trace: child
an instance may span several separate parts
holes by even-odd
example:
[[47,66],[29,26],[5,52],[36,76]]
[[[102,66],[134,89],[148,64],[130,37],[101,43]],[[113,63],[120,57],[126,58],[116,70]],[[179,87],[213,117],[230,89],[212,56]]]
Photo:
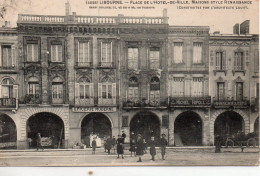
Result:
[[94,154],[95,156],[96,144],[96,138],[93,138],[92,145],[92,156]]
[[152,159],[150,160],[155,161],[154,157],[156,154],[156,148],[155,150],[156,143],[153,136],[152,138],[151,136],[151,140],[149,144],[150,146],[150,153],[152,157]]

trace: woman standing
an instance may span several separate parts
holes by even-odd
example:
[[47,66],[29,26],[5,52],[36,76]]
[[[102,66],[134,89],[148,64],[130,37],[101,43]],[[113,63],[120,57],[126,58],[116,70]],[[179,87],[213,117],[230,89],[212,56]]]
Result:
[[118,157],[117,157],[119,160],[119,155],[122,155],[122,159],[124,159],[123,153],[124,155],[123,146],[123,137],[122,139],[120,135],[118,135],[118,138],[116,142],[117,146],[117,151]]
[[142,162],[141,157],[144,153],[144,144],[141,134],[139,134],[137,135],[136,146],[136,155],[140,156],[139,157],[139,160],[136,162]]

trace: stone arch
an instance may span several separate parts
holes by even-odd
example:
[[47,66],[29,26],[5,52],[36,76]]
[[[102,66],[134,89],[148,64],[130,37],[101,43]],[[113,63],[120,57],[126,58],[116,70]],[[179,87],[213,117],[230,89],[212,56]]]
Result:
[[[6,142],[15,142],[15,144],[18,140],[18,132],[19,128],[17,127],[19,127],[16,121],[13,117],[6,113],[0,112],[0,117],[2,116],[3,116],[3,119],[1,117],[0,119],[1,121],[4,119],[7,119],[7,123],[9,120],[9,124],[7,126],[3,125],[3,128],[0,128],[1,131],[0,134],[5,131],[6,132],[8,132],[9,136],[9,140]],[[14,125],[14,128],[10,128],[10,124],[10,123]],[[14,132],[13,135],[10,135],[9,131],[10,133],[11,131]],[[9,127],[9,129],[6,130],[8,131],[5,130],[6,128],[4,127]],[[5,137],[4,136],[3,134],[3,136],[4,138],[2,138],[0,139],[4,140]],[[14,147],[13,145],[12,147]]]
[[[158,119],[160,123],[160,127],[162,123],[161,120],[160,116],[158,112],[151,111],[147,111],[150,113],[156,116]],[[131,120],[137,115],[140,113],[144,112],[142,111],[138,111],[135,113],[130,117],[129,116],[128,124],[130,124]]]
[[30,117],[35,114],[45,112],[52,113],[60,117],[60,118],[63,122],[64,126],[64,134],[65,140],[68,140],[69,138],[69,111],[67,107],[65,111],[65,108],[44,107],[40,108],[39,107],[35,108],[31,107],[26,107],[26,108],[22,110],[21,115],[21,137],[22,139],[26,139],[27,136],[26,127],[27,122]]
[[[86,113],[88,114],[84,114],[81,116],[77,126],[79,128],[81,128],[82,121],[83,121],[85,117],[93,113]],[[100,113],[104,115],[108,118],[111,123],[111,128],[115,127],[114,126],[112,119],[109,114],[101,112]]]
[[[215,143],[214,142],[214,125],[216,120],[219,115],[227,111],[231,111],[229,110],[219,110],[215,111],[212,115],[210,119],[210,136],[211,144]],[[249,119],[246,113],[239,109],[234,109],[236,110],[230,110],[235,112],[237,113],[243,118],[245,126],[245,134],[248,134],[250,131],[250,124]]]

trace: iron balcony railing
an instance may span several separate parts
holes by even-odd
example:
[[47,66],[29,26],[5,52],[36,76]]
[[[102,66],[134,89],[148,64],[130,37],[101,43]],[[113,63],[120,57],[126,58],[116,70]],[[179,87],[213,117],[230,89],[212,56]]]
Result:
[[94,104],[94,97],[85,98],[85,97],[76,96],[75,99],[75,105],[80,106],[93,106]]
[[124,101],[123,102],[123,107],[127,108],[142,107],[164,107],[168,106],[168,100],[164,100],[164,101],[157,99],[152,99],[148,100],[144,99],[141,100],[137,99],[128,99]]
[[18,100],[15,98],[0,98],[0,109],[16,109],[18,106]]
[[41,104],[42,100],[42,98],[40,94],[26,94],[24,100],[25,104]]

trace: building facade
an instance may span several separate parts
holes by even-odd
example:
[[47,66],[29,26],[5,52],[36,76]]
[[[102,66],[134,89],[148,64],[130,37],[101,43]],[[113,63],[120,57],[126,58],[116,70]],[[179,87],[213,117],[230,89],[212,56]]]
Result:
[[240,131],[247,133],[259,131],[258,103],[259,89],[259,64],[258,35],[242,34],[229,35],[209,34],[209,26],[168,26],[167,10],[163,11],[162,17],[127,17],[120,15],[112,17],[90,16],[81,16],[70,12],[70,5],[66,3],[65,16],[18,15],[17,28],[2,27],[0,31],[1,58],[0,63],[0,92],[1,108],[0,121],[1,133],[7,137],[0,139],[1,148],[16,147],[20,149],[35,147],[35,138],[37,133],[41,133],[45,144],[53,148],[69,148],[78,143],[83,143],[89,146],[90,136],[96,133],[101,139],[101,143],[108,136],[116,136],[124,131],[127,143],[131,133],[143,135],[146,141],[153,135],[157,140],[163,132],[168,138],[170,146],[189,146],[214,145],[214,135],[228,135]]

